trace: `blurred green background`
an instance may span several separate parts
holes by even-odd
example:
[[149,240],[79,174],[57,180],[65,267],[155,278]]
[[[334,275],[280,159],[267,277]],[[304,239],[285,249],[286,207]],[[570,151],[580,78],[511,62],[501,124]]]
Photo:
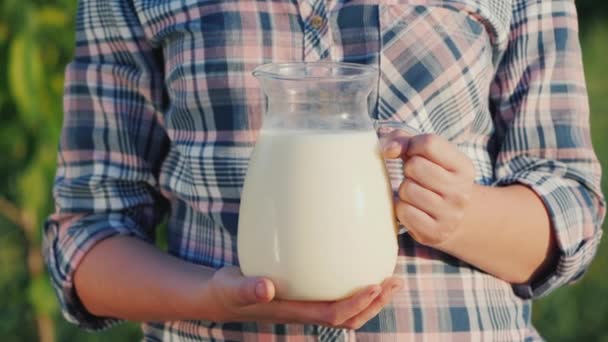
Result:
[[[40,256],[41,229],[44,218],[53,208],[50,191],[54,175],[56,148],[62,122],[62,100],[63,70],[72,53],[74,37],[74,18],[76,0],[1,0],[0,5],[0,341],[135,341],[141,338],[138,325],[126,324],[102,333],[93,334],[82,331],[64,321],[61,316]],[[536,303],[533,314],[535,325],[548,341],[608,341],[608,244],[604,243],[587,276],[576,285],[559,290]],[[604,169],[608,170],[608,52],[608,2],[600,0],[578,0],[586,72],[591,101],[593,140]],[[604,191],[608,190],[605,174],[604,179]]]

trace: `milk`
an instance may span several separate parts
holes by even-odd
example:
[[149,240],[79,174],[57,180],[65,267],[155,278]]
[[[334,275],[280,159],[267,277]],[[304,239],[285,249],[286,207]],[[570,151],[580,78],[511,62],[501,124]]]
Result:
[[379,283],[393,273],[397,255],[396,228],[391,191],[384,163],[379,150],[377,137],[374,131],[332,131],[262,130],[250,161],[241,199],[238,238],[238,254],[242,272],[249,276],[268,276],[275,283],[278,298],[297,300],[334,300],[348,296],[366,285]]

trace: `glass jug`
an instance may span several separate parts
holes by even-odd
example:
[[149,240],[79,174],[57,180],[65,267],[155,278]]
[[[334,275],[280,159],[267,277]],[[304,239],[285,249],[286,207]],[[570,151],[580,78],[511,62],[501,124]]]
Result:
[[397,228],[393,208],[393,195],[379,147],[376,131],[368,113],[368,97],[377,82],[377,69],[357,64],[318,62],[307,63],[266,64],[255,69],[253,74],[260,82],[267,97],[267,111],[249,165],[241,198],[237,244],[240,266],[244,276],[267,276],[276,284],[276,298],[294,300],[337,300],[348,296],[365,286],[380,283],[393,273],[397,256]]

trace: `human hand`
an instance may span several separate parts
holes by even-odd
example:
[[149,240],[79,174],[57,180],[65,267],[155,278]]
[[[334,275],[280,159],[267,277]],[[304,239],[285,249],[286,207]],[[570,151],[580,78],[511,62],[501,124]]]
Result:
[[381,285],[369,285],[348,298],[333,302],[288,301],[275,299],[275,287],[269,279],[261,277],[244,277],[238,267],[226,267],[217,271],[208,283],[208,291],[203,304],[212,310],[213,321],[224,322],[234,321],[241,322],[254,321],[259,322],[316,324],[340,328],[357,329],[379,313],[381,309],[389,303],[394,295],[403,285],[403,280],[396,277],[387,278]]
[[475,169],[471,160],[452,143],[438,135],[430,134],[414,135],[402,130],[396,129],[380,138],[384,156],[387,160],[401,158],[404,163],[404,171],[405,179],[400,185],[395,206],[396,215],[399,220],[408,230],[411,236],[420,243],[432,247],[439,248],[448,241],[460,227],[473,192],[475,175]]

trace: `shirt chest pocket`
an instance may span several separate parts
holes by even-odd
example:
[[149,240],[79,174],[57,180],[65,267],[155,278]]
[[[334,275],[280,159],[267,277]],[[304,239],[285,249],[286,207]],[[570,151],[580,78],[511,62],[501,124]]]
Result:
[[493,73],[492,54],[492,46],[489,35],[484,25],[468,12],[443,5],[444,1],[434,1],[439,4],[434,6],[403,4],[379,4],[379,20],[381,49],[379,57],[380,71],[377,114],[379,118],[396,120],[406,122],[422,131],[436,133],[452,140],[473,128],[482,129],[491,124],[488,106],[489,88]]
[[151,17],[147,20],[156,24],[150,26],[151,36],[163,46],[165,62],[165,79],[171,107],[167,115],[167,126],[172,129],[211,131],[225,131],[259,129],[263,108],[263,99],[258,83],[250,73],[254,68],[263,63],[294,60],[301,57],[301,36],[295,28],[300,27],[297,8],[288,2],[279,2],[274,5],[275,14],[269,10],[267,3],[262,2],[231,0],[221,1],[185,0],[182,5],[172,6],[170,10],[162,9],[162,18],[156,18],[158,8],[150,8],[145,12]]

